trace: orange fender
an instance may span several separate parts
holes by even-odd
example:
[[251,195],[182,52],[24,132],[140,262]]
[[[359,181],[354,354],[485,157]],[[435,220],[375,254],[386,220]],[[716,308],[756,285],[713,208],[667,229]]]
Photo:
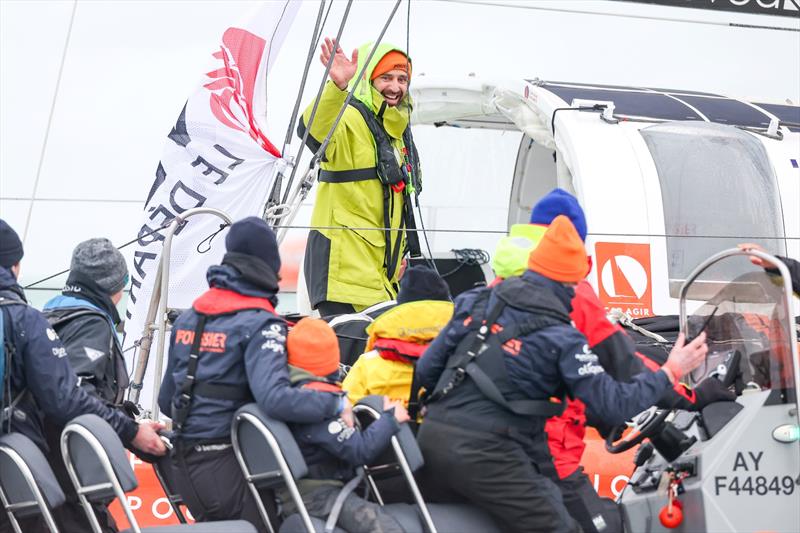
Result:
[[618,454],[611,454],[606,451],[604,439],[593,428],[587,427],[585,441],[586,447],[581,462],[585,472],[600,495],[609,498],[616,499],[624,488],[634,470],[633,459],[637,448]]

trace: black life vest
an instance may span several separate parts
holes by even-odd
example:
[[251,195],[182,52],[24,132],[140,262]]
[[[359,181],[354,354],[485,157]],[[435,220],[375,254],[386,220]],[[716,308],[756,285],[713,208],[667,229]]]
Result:
[[379,179],[383,186],[383,199],[385,251],[384,263],[388,279],[392,279],[403,254],[400,249],[403,231],[391,231],[392,191],[405,191],[406,200],[403,207],[400,230],[405,230],[408,253],[413,257],[422,256],[416,225],[411,197],[408,193],[410,184],[418,196],[422,186],[418,152],[412,136],[410,124],[403,133],[403,140],[407,154],[408,162],[399,162],[395,154],[395,150],[380,118],[386,106],[385,101],[377,115],[362,102],[352,98],[349,105],[359,111],[374,139],[376,148],[376,167],[354,171],[337,172],[321,170],[318,179],[323,182],[331,182],[354,181],[366,179]]

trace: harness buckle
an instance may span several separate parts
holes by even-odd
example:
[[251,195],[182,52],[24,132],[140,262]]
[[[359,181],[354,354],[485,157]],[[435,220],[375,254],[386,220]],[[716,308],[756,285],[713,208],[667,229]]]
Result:
[[466,375],[466,372],[464,368],[457,368],[454,374],[452,382],[455,385],[461,383]]

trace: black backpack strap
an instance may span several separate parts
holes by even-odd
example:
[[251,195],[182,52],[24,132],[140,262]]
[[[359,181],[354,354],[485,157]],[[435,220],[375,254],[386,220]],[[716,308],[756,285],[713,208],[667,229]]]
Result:
[[[422,189],[421,174],[419,164],[419,156],[413,138],[410,127],[407,127],[403,135],[403,139],[407,154],[407,166],[406,171],[408,180],[413,187],[414,193],[414,200],[419,209],[419,195]],[[409,193],[408,200],[404,206],[404,216],[406,228],[407,246],[408,251],[411,257],[418,257],[422,255],[420,243],[413,207],[411,204],[411,196]]]
[[415,423],[421,407],[420,396],[421,383],[416,372],[416,359],[412,363],[413,370],[412,379],[408,401],[408,406],[407,410],[411,421]]
[[[431,395],[429,401],[435,401],[447,395],[462,382],[468,374],[480,391],[489,399],[517,415],[547,417],[558,416],[564,411],[565,402],[558,403],[547,400],[507,400],[493,381],[475,361],[488,349],[487,340],[493,333],[493,328],[506,305],[505,300],[499,299],[482,322],[470,346],[465,355],[454,354],[447,363],[447,367],[456,369],[452,379],[440,390]],[[548,316],[536,316],[525,322],[508,326],[494,336],[499,347],[512,338],[555,325],[563,324],[563,320]]]
[[253,400],[249,387],[245,387],[198,381],[196,375],[200,357],[201,342],[207,320],[212,316],[198,313],[198,321],[195,327],[193,341],[191,345],[186,377],[180,387],[178,396],[172,404],[172,417],[174,429],[179,432],[188,417],[192,400],[195,395],[216,399],[243,402]]
[[542,329],[553,326],[564,325],[564,321],[548,316],[535,316],[523,322],[510,325],[511,326],[505,328],[496,335],[497,340],[502,344],[516,337],[521,337]]
[[14,408],[24,399],[28,392],[27,388],[21,389],[14,398],[11,388],[11,384],[12,362],[15,358],[16,352],[16,344],[12,341],[13,336],[11,328],[11,322],[10,317],[6,312],[5,308],[14,305],[21,305],[28,306],[26,302],[19,300],[0,297],[0,313],[3,313],[3,335],[2,356],[4,359],[4,373],[0,388],[0,430],[5,429],[5,422],[11,420]]
[[563,413],[565,406],[564,402],[556,403],[549,400],[507,400],[489,376],[473,361],[465,369],[466,374],[472,379],[480,391],[489,399],[505,408],[515,414],[523,416],[537,416],[549,418]]
[[[485,351],[486,347],[486,341],[492,333],[492,327],[503,310],[506,306],[505,302],[498,300],[497,304],[492,308],[485,319],[480,321],[477,331],[473,331],[473,336],[468,348],[464,354],[456,353],[450,356],[446,364],[446,368],[455,368],[453,376],[449,382],[442,388],[434,391],[427,399],[428,402],[434,402],[446,396],[462,383],[467,374],[466,369],[473,364],[477,357]],[[473,322],[480,318],[473,315]],[[475,309],[480,312],[481,308]]]
[[187,373],[180,387],[179,395],[172,404],[172,417],[173,425],[176,431],[180,431],[188,416],[195,386],[196,376],[199,360],[201,340],[204,332],[205,326],[208,316],[203,314],[198,314],[198,321],[195,328],[193,341],[190,350],[189,361],[187,367]]
[[391,213],[393,210],[393,197],[391,187],[384,185],[383,190],[383,210],[385,250],[384,264],[387,274],[387,279],[391,280],[398,265],[401,251],[400,246],[402,242],[402,232],[404,228],[405,218],[401,218],[400,225],[394,243],[392,241],[391,220]]
[[[499,404],[515,414],[525,416],[540,416],[548,418],[562,414],[565,407],[565,402],[556,403],[549,400],[507,400],[498,388],[493,380],[476,364],[469,364],[464,368],[466,372],[485,396],[494,402]],[[527,335],[541,329],[564,323],[560,320],[545,316],[538,316],[521,323],[510,325],[494,336],[499,346],[514,338]]]
[[419,237],[416,224],[411,198],[409,195],[404,203],[403,214],[403,223],[406,229],[406,237],[407,249],[411,257],[419,257],[422,255]]

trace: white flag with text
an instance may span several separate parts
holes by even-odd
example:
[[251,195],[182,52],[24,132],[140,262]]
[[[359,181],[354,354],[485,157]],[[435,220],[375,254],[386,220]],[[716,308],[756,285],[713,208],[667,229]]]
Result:
[[[195,207],[212,207],[224,211],[234,220],[260,213],[273,182],[277,167],[282,164],[281,155],[265,134],[266,92],[270,69],[299,9],[300,1],[264,2],[245,23],[226,29],[216,48],[209,51],[209,65],[197,89],[190,95],[169,135],[146,202],[133,261],[131,293],[127,311],[125,349],[141,339],[162,249],[164,232],[152,233],[177,215]],[[224,232],[208,243],[208,237],[218,230],[222,220],[211,214],[201,214],[190,218],[172,240],[168,307],[189,308],[194,299],[207,289],[205,274],[208,267],[220,261],[224,252]],[[156,345],[154,341],[139,403],[147,409],[152,404],[153,373]],[[126,352],[129,369],[133,371],[138,349]]]

